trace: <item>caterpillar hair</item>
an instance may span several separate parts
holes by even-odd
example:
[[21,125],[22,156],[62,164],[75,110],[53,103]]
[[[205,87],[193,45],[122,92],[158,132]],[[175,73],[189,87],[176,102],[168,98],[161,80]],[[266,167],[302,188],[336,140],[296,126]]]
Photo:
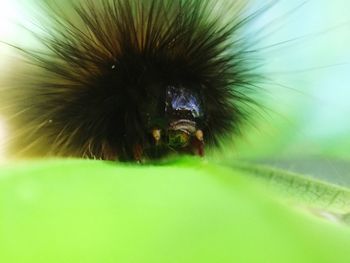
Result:
[[16,156],[58,156],[92,158],[107,160],[133,160],[138,161],[161,158],[173,153],[204,155],[204,147],[217,147],[225,138],[240,134],[241,124],[249,118],[249,105],[254,105],[256,101],[249,95],[256,90],[255,80],[260,77],[256,72],[256,63],[251,63],[255,58],[249,37],[244,33],[244,29],[263,9],[247,14],[246,0],[223,1],[199,0],[93,0],[61,2],[47,0],[40,2],[47,17],[39,17],[40,26],[31,32],[44,48],[25,48],[14,45],[25,60],[25,67],[17,72],[15,84],[8,89],[1,89],[1,96],[10,128],[9,152]]

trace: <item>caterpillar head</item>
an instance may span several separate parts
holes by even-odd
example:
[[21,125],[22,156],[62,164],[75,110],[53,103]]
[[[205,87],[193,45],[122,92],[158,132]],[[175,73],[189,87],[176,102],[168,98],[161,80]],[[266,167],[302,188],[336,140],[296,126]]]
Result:
[[161,147],[162,145],[174,151],[183,151],[194,152],[202,156],[204,153],[204,138],[202,129],[204,125],[202,120],[205,120],[205,114],[201,95],[199,91],[184,88],[183,86],[167,86],[164,95],[163,94],[164,100],[159,100],[161,111],[152,115],[148,113],[148,127],[150,127],[155,146],[156,147]]

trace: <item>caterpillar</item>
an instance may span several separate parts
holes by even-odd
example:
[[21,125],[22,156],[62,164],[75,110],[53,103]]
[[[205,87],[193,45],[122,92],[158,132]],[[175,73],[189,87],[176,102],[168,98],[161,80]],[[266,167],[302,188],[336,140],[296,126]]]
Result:
[[219,147],[221,142],[233,134],[239,135],[241,125],[249,119],[249,106],[257,104],[250,95],[257,89],[255,81],[260,77],[257,73],[254,52],[251,41],[244,33],[244,28],[266,9],[268,5],[247,15],[247,2],[242,0],[228,1],[195,0],[112,0],[59,2],[54,0],[40,1],[46,15],[45,19],[39,18],[38,32],[31,32],[44,48],[39,49],[15,47],[25,60],[24,70],[20,68],[10,92],[0,89],[0,93],[9,125],[12,137],[9,141],[8,150],[18,156],[62,156],[127,161],[139,161],[157,159],[173,154],[186,154],[204,156],[206,148]]

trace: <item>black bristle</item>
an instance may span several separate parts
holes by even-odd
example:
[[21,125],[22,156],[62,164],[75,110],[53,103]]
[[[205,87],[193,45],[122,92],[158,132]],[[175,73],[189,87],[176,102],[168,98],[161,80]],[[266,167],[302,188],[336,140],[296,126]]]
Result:
[[9,149],[18,156],[70,156],[114,160],[132,160],[142,158],[158,158],[177,150],[165,143],[160,147],[154,147],[151,133],[153,128],[167,129],[170,119],[164,115],[167,88],[172,87],[197,95],[204,114],[195,121],[203,132],[206,146],[217,145],[221,139],[233,133],[238,133],[241,122],[247,118],[243,105],[255,103],[248,95],[258,76],[250,62],[249,43],[242,33],[242,28],[252,20],[258,12],[248,16],[243,14],[243,0],[226,1],[227,6],[208,0],[125,0],[76,1],[65,5],[53,0],[44,2],[45,11],[51,22],[40,26],[42,33],[33,33],[47,49],[43,51],[18,48],[25,57],[28,64],[8,97],[10,124],[14,134]]

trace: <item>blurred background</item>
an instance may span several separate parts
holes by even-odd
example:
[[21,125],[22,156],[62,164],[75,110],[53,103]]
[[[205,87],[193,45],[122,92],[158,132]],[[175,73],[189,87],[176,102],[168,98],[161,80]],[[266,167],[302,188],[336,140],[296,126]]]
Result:
[[346,10],[349,10],[350,2],[345,0],[328,1],[324,0],[310,0],[306,1],[280,1],[254,23],[257,28],[267,24],[267,37],[261,40],[261,56],[264,62],[262,69],[264,75],[270,80],[263,85],[262,100],[267,109],[255,118],[254,127],[246,129],[244,138],[237,143],[236,157],[254,159],[260,162],[323,179],[338,184],[350,186],[350,74],[350,19]]
[[[280,0],[251,25],[247,33],[261,38],[257,46],[263,65],[260,69],[267,79],[260,85],[262,89],[258,96],[264,107],[253,119],[250,126],[244,127],[242,138],[236,140],[234,145],[225,149],[225,155],[246,159],[251,159],[284,167],[310,173],[316,169],[327,173],[331,171],[343,178],[346,173],[350,178],[350,152],[350,73],[350,19],[348,13],[350,2],[346,0],[320,0],[294,1]],[[28,46],[32,44],[30,36],[19,24],[32,28],[31,17],[39,11],[33,7],[36,0],[0,0],[0,40],[14,42]],[[12,65],[11,60],[15,55],[9,46],[0,44],[0,78],[16,69],[17,65]],[[255,10],[262,6],[261,1],[251,0],[250,10]],[[6,137],[6,125],[1,121],[0,142]],[[4,151],[0,149],[0,155],[4,156]]]
[[311,0],[307,1],[280,1],[254,24],[266,24],[271,33],[260,42],[262,47],[272,47],[262,50],[261,54],[264,61],[263,72],[272,82],[264,85],[268,95],[264,99],[268,108],[264,118],[259,117],[256,131],[251,132],[248,141],[253,140],[249,147],[244,141],[242,147],[252,154],[259,155],[264,155],[268,153],[272,155],[294,155],[333,156],[339,158],[349,158],[350,138],[350,125],[348,117],[350,113],[350,79],[349,75],[350,71],[350,20],[346,10],[350,7],[349,1],[341,0],[330,1],[324,0]]

